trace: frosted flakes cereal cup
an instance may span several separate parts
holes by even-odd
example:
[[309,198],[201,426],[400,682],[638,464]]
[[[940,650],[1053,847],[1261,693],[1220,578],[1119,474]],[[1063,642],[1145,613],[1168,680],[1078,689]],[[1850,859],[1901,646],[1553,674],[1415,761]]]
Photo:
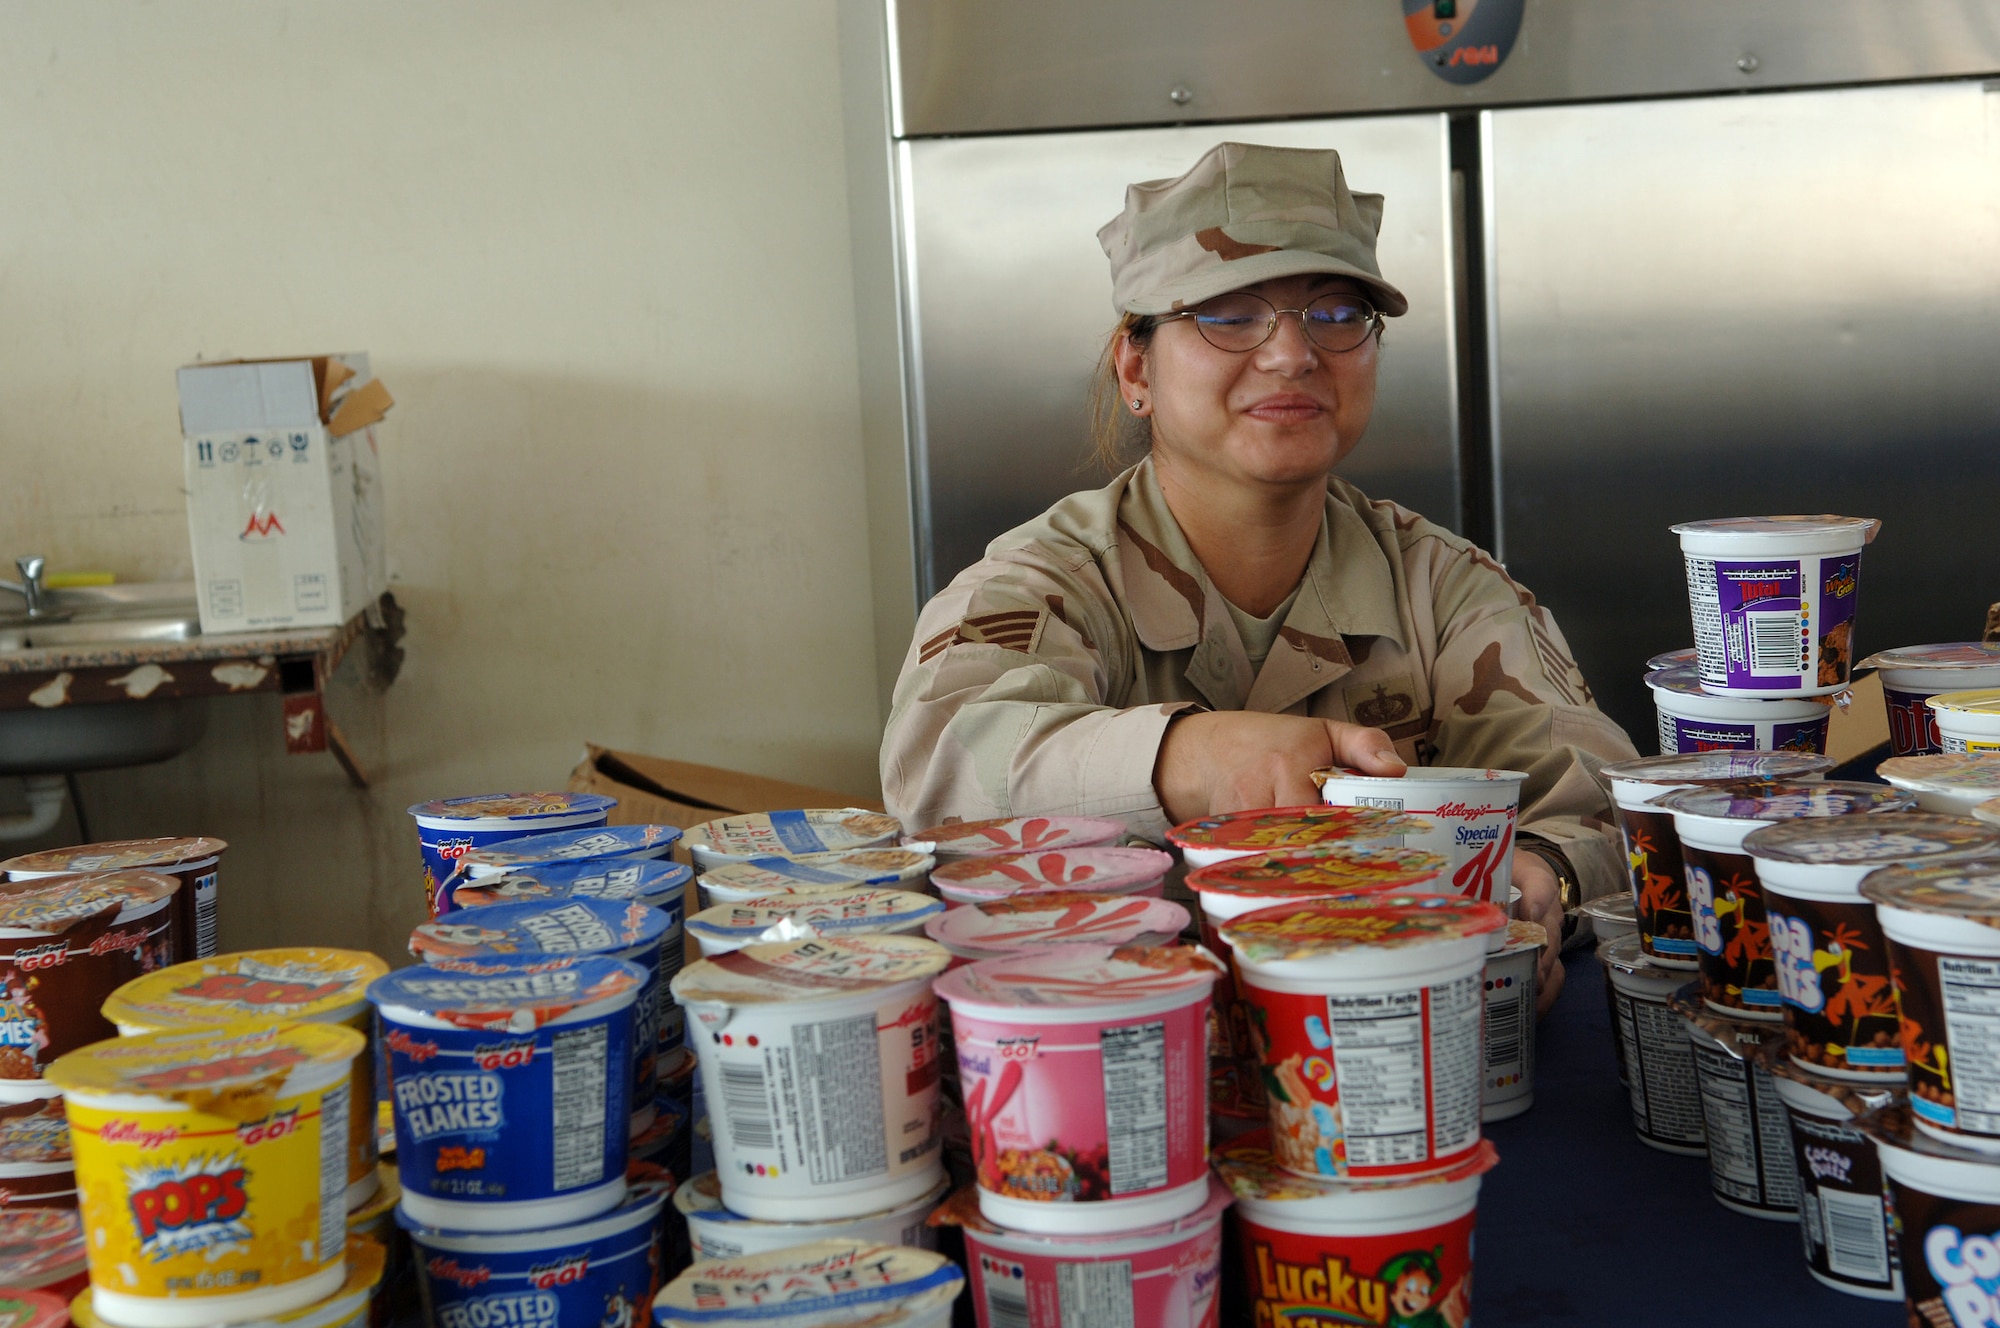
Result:
[[728,1208],[749,1217],[775,1221],[829,1220],[900,1205],[931,1190],[940,1176],[938,1009],[930,982],[950,961],[946,950],[925,938],[864,935],[750,946],[688,966],[672,983],[673,996],[687,1010],[704,1093],[713,1111],[715,1164]]
[[598,1216],[624,1201],[635,1003],[648,977],[638,965],[599,955],[546,958],[532,966],[459,959],[399,970],[370,984],[369,995],[382,1020],[404,1211],[419,1224],[449,1231],[500,1231],[564,1225]]
[[468,848],[457,863],[457,875],[475,881],[539,867],[592,864],[601,866],[613,861],[666,859],[683,834],[677,827],[647,823],[549,831]]
[[1785,1115],[1768,1062],[1785,1041],[1781,1030],[1768,1024],[1731,1019],[1708,1008],[1695,991],[1684,988],[1670,1002],[1686,1021],[1703,1113],[1712,1196],[1724,1207],[1754,1218],[1790,1222],[1798,1221],[1798,1182]]
[[1430,830],[1405,835],[1404,845],[1439,853],[1451,863],[1447,879],[1451,890],[1468,898],[1505,904],[1509,897],[1513,845],[1524,773],[1506,770],[1444,767],[1410,767],[1404,775],[1390,779],[1339,768],[1311,773],[1328,805],[1381,808],[1417,814],[1431,823]]
[[1275,1154],[1288,1171],[1336,1180],[1410,1176],[1449,1169],[1466,1159],[1480,1143],[1482,985],[1489,935],[1507,927],[1500,907],[1456,896],[1404,894],[1354,901],[1311,900],[1242,914],[1220,929],[1234,953],[1240,989],[1255,1013]]
[[875,848],[802,855],[797,857],[763,856],[723,863],[706,870],[698,879],[706,907],[778,894],[871,886],[924,893],[925,879],[937,862],[931,853],[902,848]]
[[937,982],[937,995],[949,1005],[982,1212],[988,1221],[1016,1231],[1071,1235],[1174,1221],[1200,1208],[1207,1198],[1207,1028],[1211,990],[1222,964],[1199,947],[1077,946],[987,961],[952,970]]
[[2000,688],[1946,693],[1930,697],[1926,703],[1932,712],[1939,731],[1943,752],[1956,753],[2000,751]]
[[1406,835],[1430,832],[1433,823],[1423,818],[1375,808],[1314,806],[1241,811],[1202,818],[1174,827],[1167,835],[1192,870],[1239,857],[1275,852],[1304,853],[1335,845],[1401,846]]
[[1039,892],[1005,898],[936,914],[925,923],[925,933],[952,953],[956,965],[1053,947],[1084,946],[1155,946],[1171,944],[1189,924],[1190,915],[1182,905],[1142,896],[1107,896],[1076,892]]
[[73,1296],[87,1284],[85,1239],[81,1216],[72,1208],[0,1207],[0,1288],[43,1289],[62,1297]]
[[76,1208],[77,1202],[75,1175],[63,1100],[58,1094],[0,1107],[0,1209],[27,1207]]
[[417,803],[406,810],[417,826],[427,902],[432,916],[452,908],[446,886],[453,877],[460,857],[469,849],[504,840],[556,830],[604,826],[617,799],[602,795],[554,791],[479,795]]
[[348,1207],[362,1206],[376,1191],[378,1154],[372,1111],[364,1107],[375,1102],[374,1020],[366,996],[367,984],[388,971],[386,962],[366,952],[309,947],[239,952],[173,966],[135,979],[112,992],[101,1008],[121,1036],[184,1031],[228,1025],[267,1026],[296,1022],[343,1024],[362,1034],[369,1044],[353,1067],[353,1101],[365,1106],[349,1112]]
[[695,1263],[665,1288],[653,1302],[653,1322],[661,1328],[824,1328],[851,1323],[858,1328],[950,1328],[953,1304],[965,1284],[958,1266],[934,1252],[851,1240],[828,1240],[766,1253]]
[[932,897],[907,891],[872,888],[832,889],[759,897],[737,903],[720,904],[696,914],[687,924],[705,957],[711,957],[757,943],[790,941],[811,934],[832,938],[866,934],[923,934],[926,922],[943,913],[944,903]]
[[[386,1256],[383,1245],[373,1239],[352,1238],[347,1248],[347,1279],[332,1295],[307,1307],[255,1320],[244,1328],[368,1328],[372,1303],[384,1277]],[[67,1311],[75,1328],[120,1328],[98,1314],[94,1293],[86,1287],[71,1301]]]
[[172,877],[182,883],[172,903],[171,963],[210,955],[216,952],[219,860],[229,845],[213,837],[194,836],[113,841],[48,850],[18,856],[0,863],[0,870],[9,880],[20,881],[67,874],[142,871]]
[[1688,979],[1686,972],[1662,967],[1644,954],[1637,936],[1599,947],[1596,954],[1604,965],[1614,993],[1614,1036],[1619,1040],[1634,1130],[1643,1144],[1664,1152],[1699,1156],[1706,1153],[1705,1130],[1691,1047],[1682,1017],[1669,1005],[1670,998]]
[[1123,822],[1078,816],[1022,816],[946,823],[904,837],[905,844],[925,847],[944,862],[969,857],[987,857],[1074,848],[1116,845],[1128,832]]
[[1681,537],[1702,685],[1720,696],[1812,696],[1836,693],[1848,684],[1854,657],[1852,641],[1862,549],[1881,528],[1877,519],[1836,516],[1766,516],[1687,522],[1670,528]]
[[2000,1319],[2000,1257],[1993,1252],[2000,1237],[2000,1168],[1986,1155],[1951,1146],[1912,1129],[1908,1111],[1889,1105],[1861,1118],[1860,1126],[1875,1142],[1888,1183],[1902,1254],[1903,1297],[1909,1322],[1975,1326]]
[[1550,942],[1545,928],[1529,920],[1509,921],[1502,950],[1487,956],[1483,979],[1485,1012],[1482,1043],[1481,1114],[1482,1122],[1513,1118],[1533,1106],[1536,1050],[1536,1010],[1539,955]]
[[1271,1152],[1269,1135],[1259,1131],[1216,1149],[1216,1173],[1235,1195],[1247,1292],[1256,1324],[1470,1322],[1476,1206],[1481,1176],[1499,1161],[1491,1143],[1483,1143],[1453,1169],[1414,1181],[1342,1182],[1304,1179],[1281,1167]]
[[305,1307],[336,1292],[345,1279],[347,1160],[351,1065],[366,1045],[360,1033],[338,1025],[301,1024],[275,1028],[206,1030],[115,1039],[72,1052],[50,1067],[49,1078],[65,1091],[95,1304],[100,1314],[130,1328],[197,1328],[218,1322],[265,1317]]
[[473,908],[505,903],[576,898],[636,900],[670,913],[685,906],[688,883],[694,878],[691,866],[662,859],[635,858],[522,867],[500,875],[460,881],[451,890],[456,908]]
[[936,1250],[936,1231],[926,1220],[948,1192],[950,1181],[942,1176],[931,1190],[904,1205],[856,1217],[818,1222],[761,1221],[733,1213],[723,1204],[719,1177],[710,1170],[675,1189],[674,1205],[687,1223],[695,1262],[763,1254],[821,1240],[853,1240],[873,1245],[896,1246]]
[[116,1035],[112,1024],[99,1011],[106,998],[124,983],[164,964],[171,947],[171,901],[182,887],[178,879],[146,872],[124,871],[97,875],[53,877],[11,885],[0,891],[0,1078],[34,1079],[66,1052]]
[[1033,891],[1080,890],[1110,895],[1140,894],[1155,897],[1164,896],[1164,879],[1174,863],[1171,854],[1145,847],[1096,846],[954,859],[939,866],[929,878],[948,907],[954,908]]
[[1801,1241],[1808,1272],[1818,1281],[1845,1294],[1880,1300],[1902,1300],[1901,1260],[1894,1213],[1876,1144],[1858,1125],[1858,1118],[1901,1099],[1895,1089],[1871,1089],[1814,1079],[1767,1046],[1764,1056],[1788,1116],[1799,1192]]
[[858,808],[786,810],[730,816],[705,822],[688,830],[684,841],[698,872],[704,873],[725,863],[749,861],[767,856],[786,857],[893,846],[903,830],[896,818]]
[[1912,795],[1924,811],[1965,818],[1979,805],[2000,796],[2000,751],[1989,753],[1934,753],[1926,755],[1888,758],[1877,766],[1877,775],[1895,787]]
[[1644,677],[1656,705],[1660,753],[1675,754],[1728,749],[1774,751],[1789,750],[1822,753],[1825,749],[1831,711],[1829,702],[1810,698],[1763,698],[1714,695],[1703,689],[1698,668],[1690,666],[1651,671]]
[[1889,721],[1892,755],[1899,758],[1943,751],[1942,739],[1927,701],[1936,694],[2000,687],[2000,642],[1958,642],[1904,647],[1878,653],[1856,665],[1857,670],[1874,668],[1881,682]]

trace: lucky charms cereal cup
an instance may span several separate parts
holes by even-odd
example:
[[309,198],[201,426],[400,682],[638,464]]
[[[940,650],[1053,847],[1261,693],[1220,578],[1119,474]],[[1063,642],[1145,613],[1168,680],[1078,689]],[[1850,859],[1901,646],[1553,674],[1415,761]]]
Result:
[[851,1324],[859,1328],[950,1328],[953,1303],[964,1287],[964,1276],[955,1264],[931,1251],[851,1240],[828,1240],[760,1254],[697,1262],[662,1290],[652,1304],[653,1323],[662,1328],[820,1328]]
[[1918,1324],[1980,1325],[2000,1318],[2000,1169],[1984,1154],[1952,1146],[1912,1129],[1909,1113],[1900,1106],[1886,1106],[1860,1119],[1859,1125],[1875,1142],[1888,1184],[1900,1246],[1903,1296],[1908,1322]]
[[1223,967],[1199,946],[1126,947],[1076,945],[955,968],[937,982],[937,995],[949,1005],[982,1212],[989,1221],[1016,1231],[1065,1234],[1136,1228],[1175,1220],[1199,1209],[1207,1197],[1207,1027],[1212,987]]
[[0,1208],[0,1287],[47,1290],[61,1297],[73,1296],[87,1285],[86,1247],[81,1216],[72,1208],[9,1207]]
[[1161,1328],[1203,1328],[1219,1320],[1223,1214],[1232,1197],[1220,1183],[1209,1179],[1204,1201],[1195,1211],[1169,1222],[1128,1230],[1096,1230],[1087,1234],[1058,1236],[1001,1228],[982,1215],[973,1192],[959,1191],[938,1217],[963,1229],[975,1322],[982,1328],[1061,1328],[1080,1321]]
[[1081,890],[1110,895],[1137,894],[1163,898],[1165,877],[1174,864],[1171,855],[1156,849],[1108,845],[955,859],[941,864],[929,878],[949,908],[978,903],[1030,891]]
[[1476,1208],[1481,1176],[1499,1161],[1488,1141],[1451,1170],[1412,1181],[1341,1182],[1302,1178],[1280,1166],[1271,1151],[1269,1136],[1260,1131],[1217,1148],[1216,1173],[1235,1195],[1246,1286],[1255,1324],[1356,1324],[1469,1322]]
[[1481,1058],[1481,1121],[1508,1120],[1533,1106],[1536,1053],[1536,1016],[1539,957],[1550,942],[1545,928],[1530,920],[1509,921],[1502,950],[1488,955],[1483,976],[1485,1019]]
[[694,1261],[757,1255],[822,1240],[853,1240],[875,1245],[900,1245],[930,1250],[937,1249],[936,1231],[927,1220],[949,1190],[950,1180],[942,1176],[930,1191],[900,1206],[851,1218],[814,1222],[761,1221],[732,1213],[723,1203],[719,1176],[710,1170],[675,1189],[674,1207],[687,1223]]
[[1844,1293],[1877,1300],[1902,1299],[1901,1260],[1894,1213],[1876,1142],[1857,1126],[1860,1117],[1902,1099],[1896,1090],[1818,1080],[1793,1065],[1782,1050],[1765,1047],[1765,1060],[1789,1119],[1799,1196],[1801,1244],[1808,1271],[1819,1282]]
[[1433,824],[1424,818],[1376,808],[1315,806],[1250,810],[1205,817],[1176,826],[1168,832],[1168,841],[1180,850],[1188,868],[1201,868],[1234,858],[1267,853],[1307,853],[1331,846],[1361,844],[1401,846],[1405,836],[1430,832]]
[[684,841],[698,872],[706,872],[725,863],[748,861],[768,856],[786,857],[893,846],[903,829],[895,817],[858,808],[837,809],[797,809],[735,815],[704,822],[688,830]]
[[672,983],[674,997],[687,1011],[704,1092],[713,1114],[715,1164],[728,1208],[750,1217],[780,1221],[829,1220],[897,1206],[930,1191],[940,1174],[938,1006],[930,982],[950,961],[945,949],[924,938],[884,934],[754,945],[690,965]]
[[1785,1114],[1766,1053],[1783,1045],[1783,1031],[1769,1024],[1730,1019],[1705,1006],[1694,983],[1686,985],[1670,1001],[1686,1021],[1703,1113],[1712,1195],[1722,1206],[1755,1218],[1790,1222],[1798,1219],[1798,1181]]
[[1977,806],[2000,796],[2000,751],[1992,752],[1943,753],[1889,758],[1878,765],[1876,775],[1913,796],[1922,810],[1946,815],[1969,816]]
[[0,1078],[34,1079],[52,1062],[72,1049],[115,1036],[115,1028],[99,1011],[106,998],[124,983],[164,964],[171,948],[171,901],[183,886],[174,878],[136,870],[95,875],[54,877],[10,885],[0,892]]
[[563,1225],[597,1216],[623,1202],[631,1101],[633,1006],[648,977],[638,965],[598,955],[551,958],[526,966],[463,959],[407,968],[375,981],[368,991],[382,1021],[404,1212],[424,1226],[457,1231],[499,1231]]
[[1191,917],[1183,905],[1144,896],[1109,896],[1078,892],[1038,892],[996,900],[940,913],[926,921],[924,932],[951,952],[956,965],[1053,947],[1084,946],[1158,946],[1172,943],[1188,925]]
[[1224,925],[1221,936],[1233,949],[1239,984],[1260,1035],[1274,1151],[1283,1166],[1301,1175],[1338,1179],[1411,1176],[1448,1169],[1465,1160],[1479,1145],[1483,974],[1491,935],[1507,927],[1500,907],[1455,896],[1403,894],[1355,902],[1313,900],[1246,913]]
[[[386,1252],[382,1243],[369,1238],[351,1238],[347,1248],[347,1277],[331,1296],[303,1308],[257,1319],[243,1328],[369,1328],[372,1303],[386,1274]],[[77,1328],[121,1328],[98,1313],[96,1296],[88,1287],[77,1294],[68,1306],[69,1320]]]
[[1942,750],[1948,753],[1971,753],[2000,751],[2000,689],[1981,689],[1933,695],[1926,703],[1932,712],[1939,731]]
[[368,1048],[353,1064],[353,1101],[361,1105],[349,1113],[348,1203],[351,1209],[365,1203],[377,1189],[377,1142],[372,1104],[376,1101],[373,1011],[366,998],[367,984],[388,972],[388,965],[377,956],[359,951],[303,947],[232,953],[181,964],[140,977],[110,993],[101,1010],[122,1036],[185,1031],[229,1025],[268,1026],[296,1022],[341,1024],[356,1030],[368,1040]]
[[0,862],[0,871],[10,880],[27,880],[56,875],[121,871],[143,871],[175,878],[182,884],[174,896],[171,963],[212,955],[217,949],[219,859],[229,845],[213,837],[195,836],[113,841],[35,852]]
[[676,827],[649,823],[549,831],[468,848],[457,863],[457,875],[477,881],[537,867],[607,863],[626,860],[657,860],[667,857],[683,833]]
[[926,845],[943,863],[966,857],[987,857],[1073,848],[1116,845],[1128,832],[1123,822],[1078,816],[1022,816],[955,822],[930,827],[903,838],[907,845]]
[[101,1315],[128,1328],[184,1328],[265,1317],[308,1306],[334,1293],[346,1278],[347,1165],[352,1063],[366,1048],[361,1034],[339,1025],[301,1024],[271,1028],[207,1030],[113,1039],[70,1053],[50,1067],[48,1077],[65,1091],[95,1303]]
[[1649,672],[1644,681],[1653,695],[1658,721],[1658,740],[1661,754],[1676,754],[1725,749],[1824,752],[1831,714],[1830,703],[1810,698],[1762,698],[1712,695],[1702,687],[1698,668],[1678,667]]
[[869,886],[924,892],[926,878],[937,862],[930,853],[904,848],[874,848],[803,855],[798,857],[761,856],[738,862],[724,862],[705,871],[699,878],[703,903],[708,907],[776,894]]
[[427,900],[432,915],[451,910],[446,886],[455,873],[459,858],[470,848],[544,832],[605,825],[617,799],[601,795],[566,791],[477,795],[419,803],[407,809],[417,826]]
[[1927,703],[1931,695],[2000,687],[2000,642],[1958,642],[1904,647],[1878,653],[1861,662],[1856,669],[1873,668],[1880,680],[1889,721],[1891,750],[1895,758],[1944,751],[1936,720]]
[[687,926],[706,958],[756,943],[793,940],[809,933],[829,937],[869,934],[923,934],[926,922],[945,911],[942,902],[930,896],[894,889],[867,887],[859,889],[831,889],[754,898],[738,903],[719,904],[692,916]]
[[68,1128],[62,1097],[53,1095],[0,1106],[0,1210],[22,1207],[46,1207],[75,1208],[78,1201]]
[[1620,1044],[1633,1126],[1641,1142],[1660,1151],[1698,1156],[1706,1153],[1703,1117],[1691,1048],[1682,1016],[1668,1003],[1689,976],[1683,971],[1660,966],[1644,954],[1636,935],[1597,949],[1613,988],[1614,1034]]
[[1528,776],[1522,772],[1482,768],[1410,767],[1402,777],[1379,777],[1339,768],[1311,773],[1328,805],[1383,808],[1417,814],[1431,823],[1430,830],[1405,836],[1403,844],[1445,855],[1450,864],[1446,880],[1452,892],[1477,900],[1505,904],[1510,896],[1512,854],[1521,790]]
[[1720,696],[1827,696],[1847,686],[1854,657],[1852,641],[1862,549],[1880,529],[1879,520],[1840,516],[1767,516],[1698,521],[1671,527],[1681,538],[1702,685]]

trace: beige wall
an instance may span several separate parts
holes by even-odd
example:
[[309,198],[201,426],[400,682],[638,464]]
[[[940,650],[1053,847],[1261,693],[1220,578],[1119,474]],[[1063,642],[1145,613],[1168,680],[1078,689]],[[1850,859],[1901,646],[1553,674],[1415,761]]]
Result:
[[878,717],[834,0],[448,0],[225,0],[151,5],[73,0],[0,7],[0,554],[43,551],[54,568],[109,568],[127,580],[189,577],[173,369],[189,360],[365,348],[399,401],[381,434],[394,591],[409,611],[408,665],[384,697],[351,687],[335,703],[377,777],[370,792],[351,791],[329,757],[284,757],[274,700],[222,700],[203,744],[168,765],[86,778],[97,834],[209,832],[233,842],[223,877],[225,946],[314,941],[395,950],[420,909],[407,804],[425,797],[561,783],[586,739],[873,794]]

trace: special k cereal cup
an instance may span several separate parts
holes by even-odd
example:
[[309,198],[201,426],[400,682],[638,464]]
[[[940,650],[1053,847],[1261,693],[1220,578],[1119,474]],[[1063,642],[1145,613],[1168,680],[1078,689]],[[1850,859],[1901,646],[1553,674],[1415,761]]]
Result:
[[1174,863],[1170,854],[1152,848],[1107,845],[954,859],[939,866],[929,878],[949,908],[1035,891],[1087,891],[1099,894],[1164,896],[1164,879]]
[[1048,892],[1013,896],[937,914],[925,923],[925,933],[952,953],[955,965],[1054,947],[1160,945],[1172,943],[1189,924],[1190,915],[1183,906],[1163,899],[1070,892]]
[[277,1315],[333,1295],[345,1279],[347,1165],[352,1064],[366,1044],[355,1030],[335,1025],[302,1024],[251,1030],[208,1030],[117,1039],[72,1052],[50,1067],[48,1077],[65,1091],[95,1303],[100,1314],[129,1328],[186,1328]]
[[1306,853],[1337,845],[1367,844],[1401,846],[1406,836],[1429,832],[1434,824],[1425,818],[1372,807],[1315,805],[1242,811],[1195,819],[1172,828],[1167,836],[1191,869],[1210,866],[1234,858],[1267,853]]
[[1521,790],[1528,776],[1521,772],[1482,768],[1410,767],[1402,777],[1378,777],[1343,768],[1312,772],[1328,805],[1382,808],[1416,814],[1430,823],[1430,829],[1405,836],[1404,845],[1445,855],[1451,865],[1446,880],[1451,891],[1472,899],[1506,905],[1510,896],[1512,857]]
[[473,795],[418,803],[406,809],[417,825],[427,903],[433,916],[453,908],[447,886],[454,876],[459,858],[470,848],[553,830],[604,826],[617,799],[602,795],[561,791]]
[[1078,816],[1025,816],[954,822],[931,827],[904,837],[907,845],[924,845],[941,860],[1115,845],[1128,832],[1123,822]]

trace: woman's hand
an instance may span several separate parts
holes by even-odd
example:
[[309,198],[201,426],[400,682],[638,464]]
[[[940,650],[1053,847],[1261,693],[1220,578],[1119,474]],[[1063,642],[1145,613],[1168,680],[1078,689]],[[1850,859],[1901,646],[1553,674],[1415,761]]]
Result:
[[1178,716],[1169,724],[1156,761],[1153,782],[1168,816],[1175,824],[1207,815],[1255,808],[1310,805],[1322,801],[1309,776],[1313,770],[1341,764],[1372,775],[1401,776],[1408,768],[1385,733],[1378,729],[1338,721],[1258,712],[1199,712]]
[[1548,943],[1541,952],[1538,963],[1538,1016],[1548,1012],[1562,989],[1565,973],[1560,960],[1564,920],[1559,883],[1553,870],[1545,859],[1535,853],[1517,849],[1512,856],[1512,882],[1521,893],[1515,908],[1515,916],[1542,924],[1548,935]]

